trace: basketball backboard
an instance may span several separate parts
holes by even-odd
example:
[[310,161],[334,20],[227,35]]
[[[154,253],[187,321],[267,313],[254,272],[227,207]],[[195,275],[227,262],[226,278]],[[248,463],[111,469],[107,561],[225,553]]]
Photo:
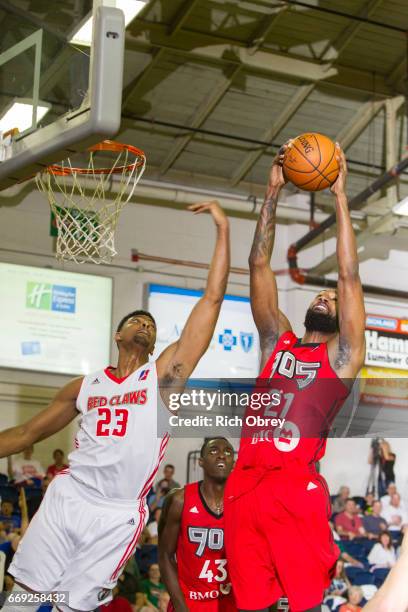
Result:
[[[58,27],[50,26],[50,20],[35,17],[11,5],[8,14],[12,25],[2,44],[3,51],[0,55],[0,130],[4,134],[13,129],[14,134],[4,140],[0,149],[0,189],[5,189],[15,183],[33,176],[46,166],[115,135],[120,128],[121,112],[125,30],[124,12],[115,6],[118,0],[95,0],[72,4],[70,11],[67,3],[60,3],[59,9],[51,2],[48,8],[58,12]],[[93,40],[88,47],[73,41],[73,35],[86,21]],[[66,21],[66,32],[60,25]],[[17,108],[18,120],[14,117]],[[83,12],[78,13],[78,5]]]

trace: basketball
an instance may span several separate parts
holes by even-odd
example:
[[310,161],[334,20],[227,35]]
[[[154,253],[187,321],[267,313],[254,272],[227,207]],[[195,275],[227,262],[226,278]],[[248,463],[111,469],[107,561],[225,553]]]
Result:
[[328,188],[334,183],[338,176],[339,170],[339,166],[336,156],[336,150],[335,143],[328,137],[319,133],[305,133],[300,135],[292,141],[292,146],[286,150],[283,165],[283,171],[286,178],[300,189],[308,191],[319,191]]

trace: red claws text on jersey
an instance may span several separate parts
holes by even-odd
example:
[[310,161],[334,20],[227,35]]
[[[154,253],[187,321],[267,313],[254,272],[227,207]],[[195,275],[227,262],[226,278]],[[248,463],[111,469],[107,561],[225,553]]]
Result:
[[147,389],[140,389],[142,390],[128,392],[122,395],[115,395],[109,398],[104,396],[92,396],[88,397],[87,406],[88,411],[94,408],[102,407],[107,406],[117,406],[125,404],[129,404],[142,405],[146,404],[147,400]]

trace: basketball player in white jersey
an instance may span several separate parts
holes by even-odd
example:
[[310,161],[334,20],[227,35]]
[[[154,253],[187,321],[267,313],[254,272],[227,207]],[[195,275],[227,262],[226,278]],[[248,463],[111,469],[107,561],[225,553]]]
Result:
[[[165,452],[169,434],[158,437],[157,424],[161,411],[165,411],[166,397],[158,389],[158,382],[164,380],[167,394],[181,391],[186,381],[207,349],[214,332],[226,288],[230,262],[229,225],[227,217],[216,201],[189,206],[194,213],[209,212],[216,226],[217,238],[204,294],[193,309],[178,341],[165,349],[155,362],[148,362],[154,350],[157,329],[153,317],[146,311],[134,311],[121,320],[115,336],[119,351],[117,365],[71,381],[59,391],[48,407],[25,424],[0,432],[0,457],[9,456],[59,431],[77,416],[81,416],[80,426],[75,442],[76,449],[69,455],[69,467],[54,478],[15,555],[9,571],[14,576],[18,591],[59,593],[53,602],[62,610],[90,611],[109,601],[118,578],[131,555],[148,517],[146,497]],[[37,609],[38,605],[26,608],[27,612]],[[9,599],[8,610],[16,608]],[[69,593],[69,601],[64,597],[63,592]]]

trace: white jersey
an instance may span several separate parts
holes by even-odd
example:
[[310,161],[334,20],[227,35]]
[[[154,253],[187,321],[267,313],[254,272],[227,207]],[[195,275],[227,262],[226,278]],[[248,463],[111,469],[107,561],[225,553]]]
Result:
[[158,389],[156,362],[150,362],[145,364],[126,378],[118,379],[109,368],[89,375],[84,378],[77,400],[77,409],[81,412],[80,427],[75,440],[76,449],[69,454],[70,473],[77,480],[106,498],[118,500],[132,500],[144,498],[148,493],[165,452],[169,436],[168,431],[158,438],[158,424],[160,412],[168,411],[162,402]]

